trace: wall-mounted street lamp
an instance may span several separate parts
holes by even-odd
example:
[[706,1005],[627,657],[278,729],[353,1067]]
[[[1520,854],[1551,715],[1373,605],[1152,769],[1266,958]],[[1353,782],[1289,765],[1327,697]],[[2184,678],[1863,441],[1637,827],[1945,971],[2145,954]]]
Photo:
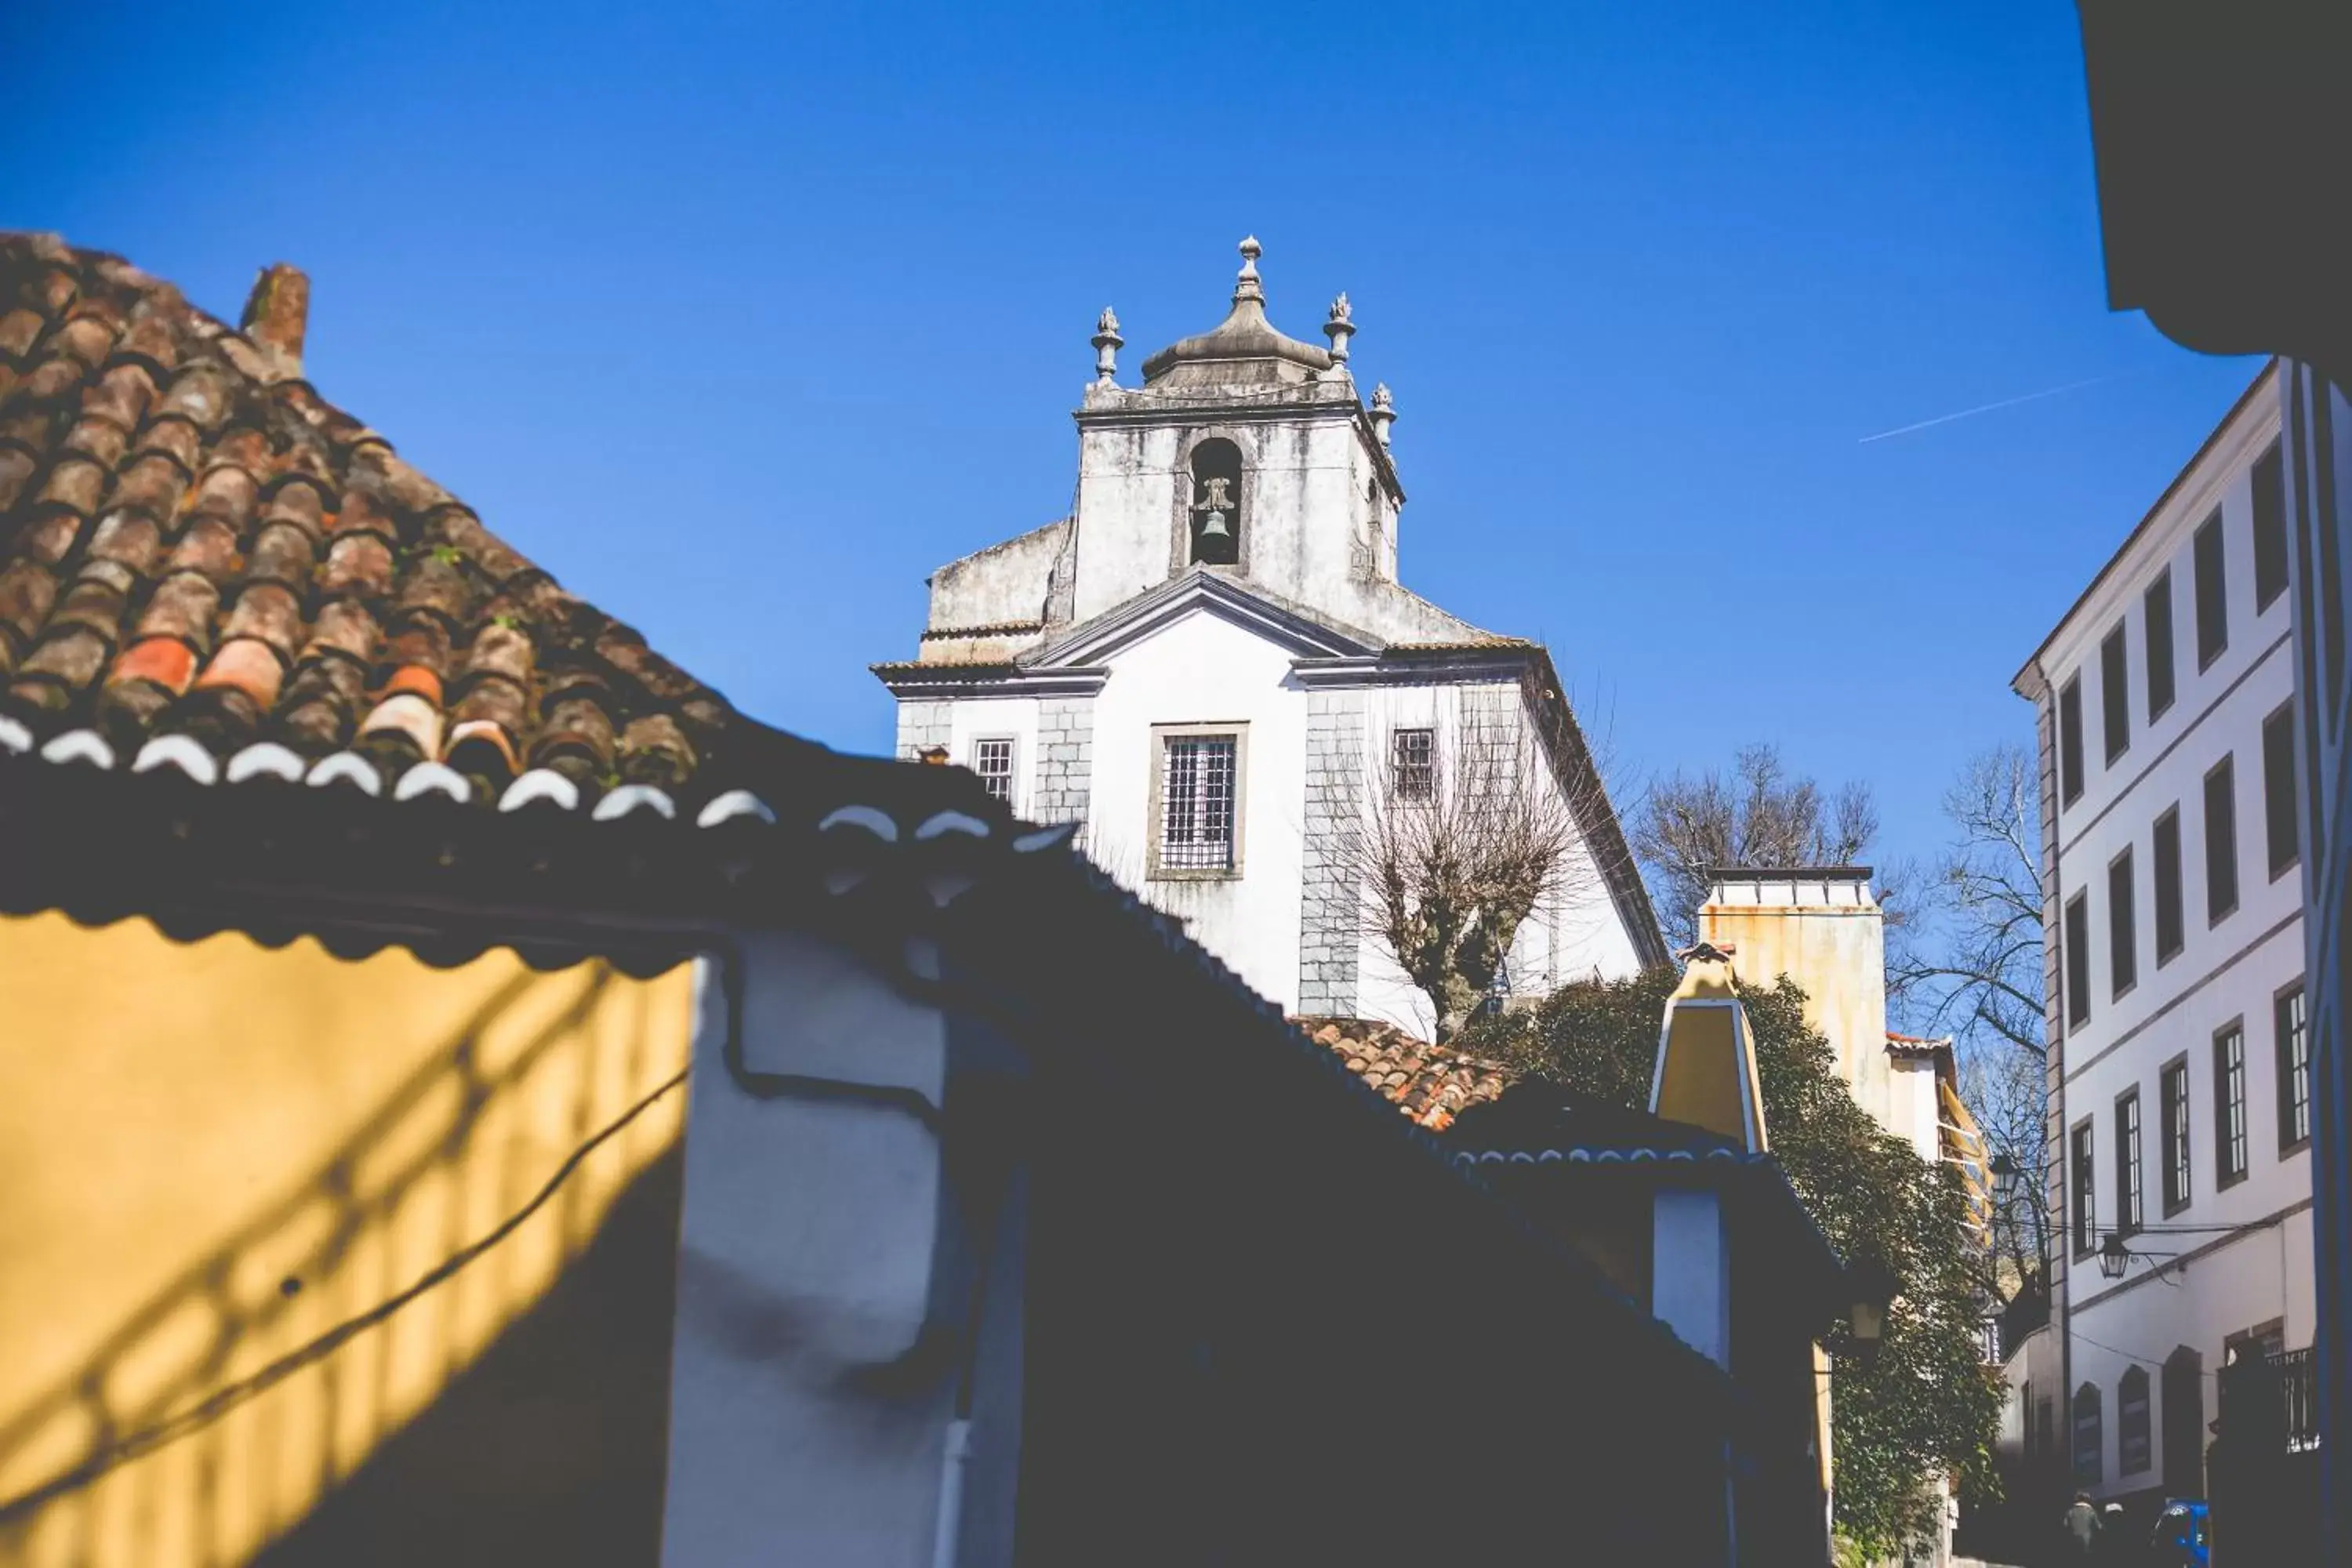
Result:
[[1899,1283],[1886,1268],[1874,1258],[1866,1257],[1849,1266],[1849,1279],[1855,1292],[1850,1310],[1853,1358],[1864,1369],[1875,1363],[1882,1344],[1886,1316]]
[[[2110,1231],[2098,1249],[2097,1257],[2102,1276],[2110,1281],[2123,1279],[2134,1258],[2145,1262],[2158,1258],[2174,1258],[2179,1256],[2177,1252],[2151,1250],[2128,1247],[2121,1231]],[[2158,1265],[2156,1271],[2159,1279],[2165,1278],[2166,1268],[2174,1266]],[[2185,1270],[2185,1264],[2175,1268],[2176,1272]]]

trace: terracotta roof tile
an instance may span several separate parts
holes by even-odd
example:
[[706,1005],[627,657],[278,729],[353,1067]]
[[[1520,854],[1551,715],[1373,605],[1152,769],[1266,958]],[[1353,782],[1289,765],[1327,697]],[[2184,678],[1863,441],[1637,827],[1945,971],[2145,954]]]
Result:
[[719,696],[647,647],[638,633],[566,594],[446,490],[395,456],[384,438],[299,379],[307,281],[286,268],[266,273],[241,331],[191,307],[176,289],[111,256],[69,247],[51,235],[0,234],[0,713],[45,737],[74,727],[98,727],[124,756],[152,735],[187,732],[215,750],[274,739],[312,756],[359,738],[497,776],[533,764],[554,766],[593,791],[624,780],[711,795],[725,787],[728,737],[752,729]]
[[1304,1017],[1293,1020],[1317,1042],[1338,1054],[1356,1074],[1394,1105],[1413,1123],[1432,1131],[1444,1131],[1464,1110],[1497,1100],[1518,1078],[1505,1065],[1425,1042],[1390,1024],[1358,1019]]

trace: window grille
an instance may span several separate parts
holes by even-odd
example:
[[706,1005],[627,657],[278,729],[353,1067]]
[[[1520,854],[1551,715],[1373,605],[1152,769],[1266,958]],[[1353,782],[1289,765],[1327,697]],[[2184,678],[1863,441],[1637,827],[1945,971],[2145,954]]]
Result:
[[1164,742],[1159,866],[1164,870],[1232,870],[1235,863],[1235,828],[1236,739],[1227,736],[1169,736]]
[[1014,742],[1011,738],[981,739],[975,742],[974,769],[990,795],[1000,801],[1011,803],[1013,774]]
[[1392,735],[1392,782],[1394,797],[1401,801],[1428,801],[1433,797],[1435,784],[1434,732],[1428,729],[1396,730]]

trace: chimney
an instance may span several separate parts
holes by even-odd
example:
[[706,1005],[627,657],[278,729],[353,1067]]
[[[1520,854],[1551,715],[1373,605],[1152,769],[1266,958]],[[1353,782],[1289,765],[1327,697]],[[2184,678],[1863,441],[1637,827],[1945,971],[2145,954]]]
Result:
[[264,268],[257,278],[244,310],[239,327],[260,352],[269,366],[271,381],[301,378],[310,287],[308,276],[289,264],[280,262]]
[[1686,961],[1683,979],[1666,1003],[1649,1109],[1654,1116],[1703,1128],[1728,1139],[1750,1152],[1766,1152],[1769,1143],[1753,1046],[1727,952],[1704,942],[1680,955]]
[[1889,1123],[1892,1089],[1888,1061],[1884,914],[1872,891],[1870,867],[1728,868],[1717,872],[1698,921],[1699,940],[1721,949],[1738,946],[1739,973],[1749,985],[1768,985],[1785,974],[1806,992],[1806,1018],[1829,1039],[1840,1072],[1860,1105],[1884,1124]]

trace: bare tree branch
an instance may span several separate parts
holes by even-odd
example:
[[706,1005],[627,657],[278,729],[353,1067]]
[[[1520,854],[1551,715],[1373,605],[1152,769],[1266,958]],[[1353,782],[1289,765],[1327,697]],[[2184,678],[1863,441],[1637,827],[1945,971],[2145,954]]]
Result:
[[[1633,851],[1650,873],[1654,899],[1671,943],[1685,946],[1696,938],[1697,915],[1718,869],[1853,864],[1875,840],[1880,821],[1868,786],[1851,783],[1828,798],[1813,779],[1790,777],[1775,746],[1759,742],[1740,748],[1727,774],[1714,768],[1695,775],[1677,773],[1654,783],[1636,817]],[[1883,879],[1879,898],[1887,908],[1889,928],[1899,928],[1906,907],[1903,867]]]
[[1434,731],[1426,763],[1399,764],[1392,732],[1370,736],[1361,805],[1341,831],[1338,857],[1360,891],[1365,929],[1430,1002],[1435,1038],[1448,1040],[1470,1019],[1503,969],[1522,925],[1540,909],[1560,925],[1571,908],[1608,896],[1605,882],[1585,844],[1580,820],[1608,805],[1599,782],[1562,777],[1514,709],[1508,715],[1457,704]]

